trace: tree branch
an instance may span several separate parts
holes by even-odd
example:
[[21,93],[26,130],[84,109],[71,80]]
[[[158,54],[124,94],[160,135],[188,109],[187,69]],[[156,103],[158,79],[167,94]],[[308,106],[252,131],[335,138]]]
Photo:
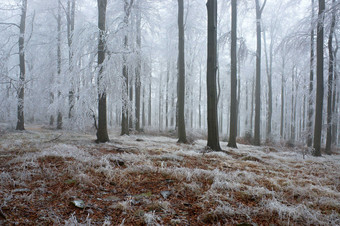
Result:
[[262,14],[263,11],[266,4],[267,0],[265,0],[260,10],[260,14]]
[[20,26],[14,23],[0,22],[0,25],[4,25],[13,26],[17,26],[15,27],[20,28]]

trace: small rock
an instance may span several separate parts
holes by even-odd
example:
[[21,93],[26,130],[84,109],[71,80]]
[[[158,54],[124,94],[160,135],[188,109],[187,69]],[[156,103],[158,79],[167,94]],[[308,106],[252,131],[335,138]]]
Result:
[[74,200],[70,202],[75,206],[75,207],[83,209],[85,208],[85,204],[83,200]]
[[143,139],[139,138],[137,138],[136,141],[140,142],[145,141]]
[[171,195],[171,191],[161,191],[160,193],[164,199],[166,199]]

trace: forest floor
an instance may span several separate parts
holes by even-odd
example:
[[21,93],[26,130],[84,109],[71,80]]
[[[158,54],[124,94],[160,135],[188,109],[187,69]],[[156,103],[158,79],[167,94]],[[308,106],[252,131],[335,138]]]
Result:
[[177,144],[176,139],[159,136],[142,135],[120,136],[114,132],[110,133],[111,142],[104,144],[94,144],[95,136],[67,131],[59,131],[37,126],[28,126],[25,132],[8,131],[2,130],[0,134],[0,225],[181,225],[323,225],[340,225],[340,153],[316,158],[298,149],[289,149],[281,147],[257,147],[239,144],[239,149],[229,149],[223,141],[221,145],[225,152],[212,152],[205,149],[206,141],[197,139],[193,144]]

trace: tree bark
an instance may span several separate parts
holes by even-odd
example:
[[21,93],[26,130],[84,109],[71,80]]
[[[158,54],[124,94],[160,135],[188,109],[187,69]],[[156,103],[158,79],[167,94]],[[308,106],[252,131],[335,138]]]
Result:
[[25,34],[26,22],[27,4],[27,0],[23,0],[22,2],[21,11],[20,29],[19,44],[19,49],[20,75],[19,79],[18,96],[17,117],[17,123],[16,130],[25,130],[24,123],[24,103],[25,81]]
[[324,64],[323,57],[324,59],[324,52],[323,48],[324,40],[324,18],[325,4],[325,0],[319,0],[318,25],[317,23],[317,81],[316,100],[315,115],[314,138],[313,149],[314,147],[314,156],[321,156],[321,136],[322,128],[323,110],[324,84],[323,74]]
[[256,6],[256,21],[257,41],[256,62],[256,78],[255,99],[255,123],[254,140],[254,144],[259,146],[261,143],[261,135],[260,131],[261,119],[261,18],[264,7],[266,3],[266,0],[265,0],[263,4],[260,9],[260,7],[259,0],[255,0]]
[[98,6],[98,26],[99,30],[98,53],[98,65],[99,69],[98,80],[98,97],[99,101],[98,106],[98,119],[97,142],[100,143],[108,142],[109,140],[107,129],[107,119],[106,92],[105,85],[102,80],[103,78],[103,63],[105,60],[105,47],[106,45],[105,34],[106,12],[107,0],[97,0]]
[[285,113],[284,115],[285,109],[284,110],[285,100],[285,77],[284,79],[285,71],[285,56],[283,56],[282,62],[282,66],[281,83],[281,114],[280,131],[280,135],[281,139],[284,139],[284,119]]
[[[269,46],[269,52],[268,54],[266,39],[266,33],[264,30],[263,34],[264,42],[264,47],[266,63],[266,70],[268,86],[268,98],[267,113],[266,132],[266,138],[267,142],[270,142],[272,138],[271,129],[272,131],[272,111],[273,107],[272,92],[272,72],[273,52],[273,37],[271,37],[271,38]],[[272,36],[272,33],[271,32],[271,36]]]
[[218,151],[222,151],[219,142],[218,119],[217,112],[217,87],[216,82],[217,60],[217,0],[208,0],[207,4],[208,22],[208,36],[207,51],[208,55],[207,62],[207,106],[208,122],[208,139],[207,146],[213,150]]
[[231,10],[232,14],[231,23],[231,89],[230,122],[230,129],[228,147],[237,148],[236,140],[237,132],[237,120],[238,122],[237,111],[238,107],[237,100],[237,0],[232,0],[231,3]]
[[[129,124],[133,124],[129,122],[129,107],[128,103],[129,99],[129,71],[127,63],[126,54],[124,54],[123,59],[123,78],[124,76],[122,99],[123,99],[122,112],[121,133],[121,135],[129,135]],[[124,3],[124,23],[125,27],[124,44],[124,48],[126,52],[128,49],[128,44],[129,46],[128,39],[127,28],[129,25],[129,17],[131,12],[131,8],[133,4],[133,0],[125,0]]]
[[[329,60],[328,77],[328,91],[327,112],[327,131],[326,148],[325,150],[326,154],[331,154],[332,136],[332,100],[333,90],[332,92],[333,84],[334,64],[334,60],[333,41],[333,37],[335,25],[335,9],[333,8],[332,13],[332,18],[330,31],[328,41]],[[332,6],[334,7],[335,3],[335,0],[332,1]]]
[[[72,47],[73,37],[75,22],[75,0],[68,0],[67,5],[67,36],[69,51],[69,72],[72,77],[73,75],[72,76],[73,69],[73,52]],[[69,113],[68,117],[71,118],[73,117],[73,113],[75,102],[74,93],[75,95],[75,87],[74,80],[71,76],[71,88],[69,92]]]
[[[61,3],[62,2],[58,1],[58,7],[57,26],[58,33],[57,36],[57,65],[58,83],[60,87],[61,78]],[[62,129],[63,123],[63,116],[61,112],[60,106],[61,92],[60,88],[59,86],[58,88],[58,100],[59,104],[58,104],[57,123],[57,129]]]
[[184,38],[184,7],[183,0],[178,0],[178,21],[179,37],[178,35],[179,40],[178,49],[178,77],[177,86],[178,116],[178,143],[187,143],[185,124],[185,118],[184,114],[185,110],[185,69]]
[[310,147],[312,146],[313,140],[312,136],[313,134],[312,128],[313,126],[313,116],[314,112],[313,107],[313,98],[314,70],[314,31],[313,27],[314,13],[314,0],[311,0],[312,15],[311,16],[311,27],[312,25],[311,31],[310,42],[311,40],[310,46],[311,44],[310,55],[310,71],[309,90],[309,97],[308,116],[308,123],[307,128],[308,126],[307,142],[307,146]]

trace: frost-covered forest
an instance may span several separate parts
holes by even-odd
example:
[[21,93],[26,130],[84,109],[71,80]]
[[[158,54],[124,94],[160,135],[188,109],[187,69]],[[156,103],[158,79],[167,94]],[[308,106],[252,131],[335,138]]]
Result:
[[[105,90],[107,122],[109,128],[129,127],[122,129],[122,133],[152,129],[166,132],[175,130],[184,123],[188,133],[206,134],[208,126],[207,95],[207,13],[205,2],[192,0],[183,1],[183,46],[179,48],[178,1],[112,0],[107,2],[103,31],[98,26],[98,7],[96,1],[1,1],[1,49],[1,98],[0,121],[9,123],[12,128],[23,129],[26,122],[43,124],[65,129],[82,130],[97,126],[99,94]],[[236,137],[253,137],[256,129],[260,142],[283,141],[312,146],[308,140],[314,138],[314,121],[321,123],[321,145],[325,145],[329,127],[333,145],[339,145],[338,119],[339,113],[338,64],[339,2],[329,0],[320,15],[318,1],[237,1],[237,2],[236,40],[232,46],[231,1],[218,1],[216,29],[216,67],[217,119],[219,134],[222,139],[230,139],[231,121],[235,121]],[[184,121],[178,124],[176,114],[179,105],[178,91],[180,64],[183,60],[184,102]],[[317,36],[321,26],[323,30],[323,81],[317,70]],[[323,87],[323,103],[320,118],[315,121],[317,84]],[[236,47],[236,77],[231,86],[231,46]],[[105,56],[100,63],[98,44],[100,31],[103,35]],[[258,51],[257,20],[260,26],[260,42],[259,77],[256,72]],[[256,19],[257,4],[261,11],[260,20]],[[184,49],[184,59],[179,59],[179,49]],[[236,94],[235,102],[230,91],[233,87]],[[259,89],[259,102],[256,97],[257,85]]]
[[0,224],[133,225],[271,224],[296,225],[340,225],[340,88],[339,25],[340,0],[66,0],[0,0]]

